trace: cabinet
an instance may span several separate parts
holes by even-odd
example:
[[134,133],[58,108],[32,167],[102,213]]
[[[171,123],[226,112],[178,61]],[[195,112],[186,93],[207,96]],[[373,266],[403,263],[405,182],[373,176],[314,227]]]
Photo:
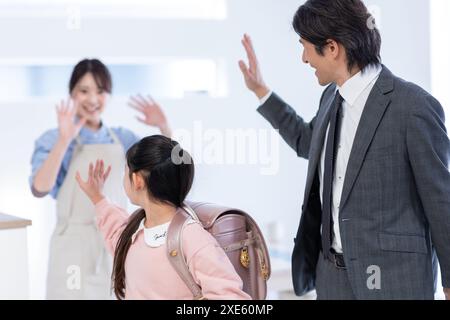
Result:
[[31,225],[31,221],[24,219],[0,213],[0,300],[5,299],[29,299],[29,284],[28,261],[27,227]]

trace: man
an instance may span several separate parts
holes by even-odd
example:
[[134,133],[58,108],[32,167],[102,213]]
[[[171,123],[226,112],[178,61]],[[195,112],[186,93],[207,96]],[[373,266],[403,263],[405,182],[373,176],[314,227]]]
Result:
[[309,0],[297,10],[293,20],[293,26],[304,48],[302,60],[314,69],[320,85],[328,85],[321,98],[318,113],[308,124],[264,83],[250,38],[245,34],[242,42],[248,55],[249,65],[239,62],[247,86],[262,101],[258,111],[267,119],[299,156],[309,159],[308,171],[301,219],[296,238],[292,259],[293,286],[298,296],[316,288],[318,299],[434,299],[436,270],[436,251],[441,267],[442,281],[446,298],[450,298],[450,177],[449,169],[450,145],[445,126],[444,113],[440,103],[422,89],[395,76],[380,62],[381,37],[365,5],[359,0]]

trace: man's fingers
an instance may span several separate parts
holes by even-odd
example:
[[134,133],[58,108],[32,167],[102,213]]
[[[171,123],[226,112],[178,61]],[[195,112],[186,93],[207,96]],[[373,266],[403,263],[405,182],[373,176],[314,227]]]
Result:
[[251,38],[250,37],[248,34],[244,34],[244,38],[246,41],[249,47],[251,52],[254,52],[254,50]]
[[249,67],[252,71],[256,70],[258,64],[256,54],[250,38],[246,33],[242,42],[245,48],[249,62]]
[[247,66],[244,61],[240,60],[239,62],[239,66],[242,72],[245,77],[249,77],[250,75],[249,71],[247,67]]
[[242,39],[241,42],[244,47],[245,50],[248,58],[249,60],[251,55],[251,50],[249,45],[247,41],[244,39]]
[[245,35],[243,41],[242,39],[242,44],[243,44],[246,51],[247,55],[249,59],[253,59],[256,60],[256,54],[249,36]]
[[257,68],[258,63],[257,60],[256,56],[253,50],[252,48],[250,52],[248,52],[249,69],[253,71],[254,72]]

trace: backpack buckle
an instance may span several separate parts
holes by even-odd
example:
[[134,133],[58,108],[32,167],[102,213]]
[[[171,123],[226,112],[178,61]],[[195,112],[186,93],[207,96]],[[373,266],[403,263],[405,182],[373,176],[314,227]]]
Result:
[[261,264],[261,275],[262,277],[266,282],[269,278],[269,273],[266,265],[263,261]]
[[248,251],[248,247],[244,247],[241,249],[240,258],[240,262],[243,267],[248,268],[250,263],[250,259]]

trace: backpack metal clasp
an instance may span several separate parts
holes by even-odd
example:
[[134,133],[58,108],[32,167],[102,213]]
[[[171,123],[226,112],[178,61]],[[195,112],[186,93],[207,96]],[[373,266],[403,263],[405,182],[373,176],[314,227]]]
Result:
[[248,251],[248,247],[244,247],[241,249],[240,258],[240,262],[243,267],[248,268],[250,264],[250,259]]
[[264,280],[267,281],[269,277],[269,274],[267,266],[264,261],[263,263],[262,261],[261,266],[261,275]]

